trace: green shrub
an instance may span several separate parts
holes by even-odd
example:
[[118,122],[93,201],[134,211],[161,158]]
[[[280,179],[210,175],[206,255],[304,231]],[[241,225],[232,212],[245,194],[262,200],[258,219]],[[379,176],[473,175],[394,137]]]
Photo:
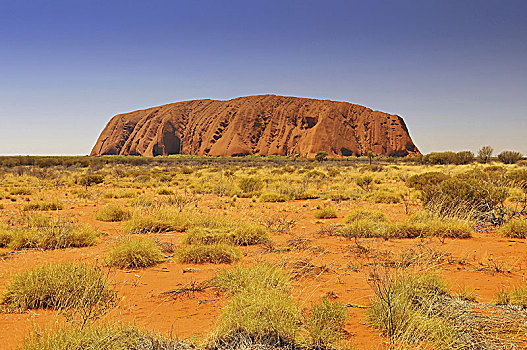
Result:
[[517,163],[521,158],[522,160],[522,155],[520,152],[512,151],[503,151],[498,155],[498,159],[505,164],[513,164]]
[[109,265],[124,268],[141,268],[155,265],[163,261],[164,257],[158,245],[153,241],[141,238],[126,238],[112,247],[108,255],[107,261]]
[[76,179],[76,183],[80,185],[82,185],[86,187],[90,186],[94,184],[99,184],[104,182],[104,175],[96,174],[85,174]]
[[23,211],[42,211],[59,210],[63,210],[63,204],[57,201],[54,201],[50,202],[38,202],[26,204],[23,208]]
[[433,236],[447,238],[471,238],[473,231],[472,225],[470,221],[453,216],[452,217],[444,216],[439,216],[433,213],[426,211],[421,211],[411,216],[404,222],[391,225],[392,230],[391,235],[395,237],[408,238],[416,237]]
[[47,308],[55,309],[65,312],[69,315],[78,315],[83,323],[96,318],[104,313],[116,303],[116,293],[111,289],[107,276],[101,268],[80,264],[67,263],[33,268],[15,275],[6,286],[2,296],[2,303],[14,308],[32,309]]
[[189,227],[192,219],[188,215],[171,210],[162,210],[151,216],[143,216],[138,213],[132,215],[131,219],[123,223],[122,229],[125,232],[133,234],[148,233],[159,233],[176,231],[177,232],[183,232]]
[[314,214],[315,218],[320,219],[337,218],[337,214],[336,210],[332,208],[327,207],[316,211]]
[[30,337],[25,342],[21,349],[26,350],[82,350],[86,349],[109,350],[122,350],[139,349],[162,350],[170,350],[191,349],[187,345],[172,339],[142,331],[132,326],[95,326],[91,325],[86,327],[76,326],[66,326],[58,328],[53,328],[43,332],[36,332]]
[[364,176],[356,179],[356,184],[365,191],[370,191],[372,187],[373,179],[371,176]]
[[95,214],[95,219],[100,221],[113,222],[117,222],[127,220],[132,216],[129,211],[120,207],[120,206],[116,204],[110,203],[105,206]]
[[172,189],[168,188],[161,188],[157,190],[156,189],[156,194],[159,195],[173,195],[174,193],[174,191]]
[[105,193],[104,193],[103,197],[106,198],[116,198],[114,199],[121,198],[133,198],[137,197],[137,193],[133,191],[109,191]]
[[305,322],[308,333],[309,344],[319,348],[326,349],[330,348],[336,343],[342,339],[344,335],[344,328],[347,316],[347,313],[344,305],[338,302],[331,302],[328,298],[324,298],[321,303],[312,307],[312,312]]
[[328,153],[324,151],[321,151],[317,152],[315,156],[315,160],[319,161],[320,162],[325,160],[328,155]]
[[448,151],[446,152],[434,152],[427,154],[423,157],[423,163],[425,164],[438,165],[455,164],[456,160],[456,153],[454,152]]
[[509,221],[504,225],[500,228],[500,232],[506,237],[515,238],[527,238],[527,219],[514,219]]
[[241,255],[238,249],[233,246],[226,244],[215,244],[211,245],[189,245],[189,246],[180,248],[177,252],[178,260],[182,263],[191,263],[195,264],[210,263],[218,264],[225,263],[232,263],[239,259]]
[[285,202],[289,199],[286,195],[274,192],[265,192],[260,195],[259,200],[262,202]]
[[370,209],[360,208],[352,211],[346,216],[345,221],[346,223],[350,223],[354,221],[361,220],[368,220],[374,222],[387,222],[386,215],[382,211],[378,210]]

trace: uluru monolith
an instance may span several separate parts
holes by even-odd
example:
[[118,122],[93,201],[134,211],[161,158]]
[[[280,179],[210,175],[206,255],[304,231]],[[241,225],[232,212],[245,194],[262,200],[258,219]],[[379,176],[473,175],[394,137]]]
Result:
[[326,151],[330,157],[362,156],[371,151],[374,155],[397,156],[401,157],[421,154],[410,137],[407,127],[401,117],[346,102],[268,95],[242,97],[224,101],[207,99],[179,102],[114,116],[105,127],[92,150],[91,155],[136,155],[151,156],[181,154],[221,156],[264,155],[298,155],[304,157],[313,157],[318,151]]

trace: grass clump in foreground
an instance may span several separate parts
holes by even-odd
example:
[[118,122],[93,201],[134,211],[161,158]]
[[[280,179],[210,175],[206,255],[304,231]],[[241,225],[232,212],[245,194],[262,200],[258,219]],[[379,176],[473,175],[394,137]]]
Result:
[[120,206],[116,204],[110,203],[105,206],[95,214],[95,219],[100,221],[111,222],[116,222],[123,221],[128,219],[132,216],[129,211],[120,207]]
[[163,261],[164,257],[160,249],[156,243],[148,239],[136,238],[126,238],[112,247],[108,255],[107,261],[110,266],[115,266],[123,268],[141,268],[155,265]]
[[27,248],[54,249],[58,249],[72,247],[80,247],[91,246],[97,243],[99,233],[89,227],[84,227],[76,226],[67,221],[57,218],[34,217],[29,222],[27,227],[19,228],[0,228],[0,247],[3,246],[16,250]]
[[139,213],[135,213],[129,220],[123,223],[123,231],[131,234],[152,233],[159,233],[175,231],[179,232],[183,232],[189,227],[190,221],[188,214],[184,214],[171,210],[164,209],[166,210],[161,210],[152,215],[148,215],[144,216]]
[[31,309],[46,308],[55,309],[63,312],[70,317],[78,316],[83,324],[98,317],[116,304],[116,294],[110,287],[108,277],[101,268],[82,264],[68,263],[48,266],[38,267],[16,274],[6,286],[2,296],[2,303],[13,308]]
[[177,252],[177,258],[182,263],[192,263],[196,264],[209,263],[219,264],[224,263],[232,263],[239,259],[241,255],[240,251],[236,247],[226,244],[214,244],[210,245],[189,245],[189,246],[180,248]]
[[509,221],[500,228],[500,232],[506,237],[513,238],[527,238],[527,219],[514,219]]
[[132,326],[113,326],[64,327],[36,333],[26,340],[22,348],[24,350],[78,350],[82,349],[115,350],[145,349],[156,350],[167,350],[190,349],[191,347],[181,342],[161,336],[144,332]]
[[386,215],[382,211],[378,210],[360,208],[354,210],[348,214],[345,218],[345,222],[349,224],[355,221],[362,220],[366,220],[374,222],[387,222]]
[[369,282],[375,295],[368,310],[368,318],[371,324],[380,329],[390,338],[390,348],[421,348],[423,344],[427,344],[426,348],[445,350],[450,349],[516,349],[514,341],[519,340],[518,335],[525,333],[524,316],[518,314],[516,320],[511,322],[504,322],[504,318],[513,319],[515,315],[499,313],[499,309],[489,310],[482,312],[481,307],[476,303],[453,297],[448,291],[446,283],[439,277],[429,273],[404,275],[399,272],[376,266],[370,276]]
[[[237,348],[241,345],[249,347],[254,346],[258,347],[307,348],[329,349],[342,338],[346,314],[343,306],[338,303],[333,303],[326,299],[319,305],[313,305],[312,310],[308,317],[303,319],[299,311],[298,305],[291,296],[291,288],[289,276],[279,267],[268,265],[258,265],[251,267],[240,267],[220,273],[211,281],[212,285],[230,294],[231,298],[222,313],[218,327],[211,337],[209,346],[213,348]],[[301,337],[302,329],[305,336]]]

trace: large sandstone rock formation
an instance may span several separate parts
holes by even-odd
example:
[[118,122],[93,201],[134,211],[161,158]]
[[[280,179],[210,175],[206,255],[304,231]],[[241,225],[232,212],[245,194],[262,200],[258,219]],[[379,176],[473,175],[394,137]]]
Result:
[[417,155],[419,151],[410,138],[407,127],[401,117],[373,110],[362,106],[344,102],[268,95],[235,98],[227,101],[199,100],[180,102],[119,115],[112,118],[103,131],[90,155],[137,155],[150,156],[180,154],[223,156],[232,156],[256,154],[263,155],[292,155],[297,153],[301,156],[311,157],[321,150],[333,157],[366,155],[369,150],[378,155],[398,156]]

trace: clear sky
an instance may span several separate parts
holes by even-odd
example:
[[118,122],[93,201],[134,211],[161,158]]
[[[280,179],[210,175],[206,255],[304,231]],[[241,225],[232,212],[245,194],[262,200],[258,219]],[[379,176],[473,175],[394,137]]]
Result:
[[403,116],[412,137],[422,152],[473,149],[489,144],[497,150],[512,149],[527,154],[527,0],[347,0],[251,0],[121,1],[103,0],[0,0],[0,154],[88,154],[105,124],[115,114],[177,101],[202,98],[227,99],[240,96],[269,93],[347,101]]

